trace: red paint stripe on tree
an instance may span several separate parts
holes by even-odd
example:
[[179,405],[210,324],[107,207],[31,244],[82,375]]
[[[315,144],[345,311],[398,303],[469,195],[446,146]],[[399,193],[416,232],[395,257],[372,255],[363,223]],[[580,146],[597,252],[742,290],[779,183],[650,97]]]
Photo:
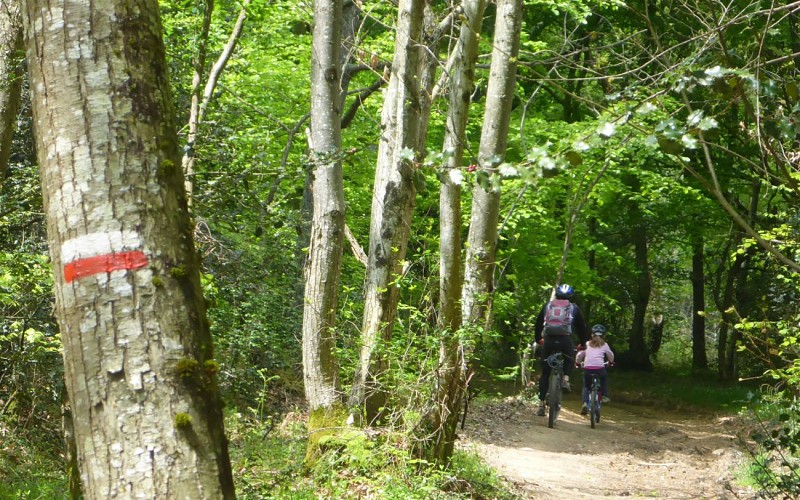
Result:
[[130,251],[79,259],[69,263],[64,266],[64,277],[66,282],[69,283],[77,279],[101,273],[106,273],[117,270],[132,270],[144,267],[148,264],[148,259],[142,251]]

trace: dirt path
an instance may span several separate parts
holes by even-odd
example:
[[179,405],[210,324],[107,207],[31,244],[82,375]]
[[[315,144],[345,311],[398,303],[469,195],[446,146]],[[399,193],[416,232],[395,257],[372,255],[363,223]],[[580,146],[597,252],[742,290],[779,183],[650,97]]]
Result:
[[547,428],[547,417],[535,417],[533,405],[516,397],[490,403],[475,404],[471,408],[461,439],[462,446],[474,448],[507,479],[513,484],[522,498],[617,498],[718,499],[751,498],[753,493],[740,485],[734,479],[746,455],[737,445],[737,422],[735,418],[662,410],[613,402],[604,406],[601,420],[595,429],[591,429],[587,418],[578,414],[580,403],[576,394],[566,396],[565,406],[554,429]]

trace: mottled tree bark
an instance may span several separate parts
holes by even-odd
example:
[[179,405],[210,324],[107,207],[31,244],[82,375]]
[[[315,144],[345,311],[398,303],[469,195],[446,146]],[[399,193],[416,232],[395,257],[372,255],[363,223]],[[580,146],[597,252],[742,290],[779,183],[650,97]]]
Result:
[[478,157],[478,175],[487,181],[474,184],[470,226],[467,241],[462,306],[463,322],[472,325],[491,326],[491,297],[494,290],[494,278],[499,212],[500,193],[498,168],[506,151],[512,103],[515,89],[517,60],[523,4],[521,0],[498,0],[497,5],[494,42],[486,98],[485,111]]
[[423,0],[400,0],[392,70],[384,102],[371,216],[370,234],[360,357],[351,393],[350,404],[359,415],[363,409],[368,421],[374,421],[385,401],[385,393],[378,387],[378,380],[385,368],[385,360],[376,349],[379,342],[389,342],[396,315],[399,293],[397,281],[400,277],[407,247],[411,219],[415,198],[413,179],[418,143],[419,112],[417,75],[424,4]]
[[345,219],[345,211],[341,157],[341,96],[340,85],[342,74],[340,55],[342,28],[342,0],[315,0],[314,5],[314,19],[311,73],[311,116],[310,153],[313,167],[311,189],[313,200],[313,212],[306,270],[303,330],[303,357],[305,392],[310,411],[330,409],[341,400],[338,391],[338,370],[333,351],[335,344],[335,322],[340,278]]
[[63,341],[66,384],[71,403],[83,492],[86,498],[234,498],[233,484],[215,375],[217,371],[199,278],[199,259],[194,247],[183,182],[157,1],[145,0],[55,1],[29,0],[24,11],[28,65],[31,79],[34,123],[54,277],[55,309]]
[[464,9],[459,38],[454,49],[454,63],[449,79],[449,104],[443,148],[447,160],[441,176],[440,209],[440,286],[439,328],[443,336],[440,346],[439,365],[434,399],[436,404],[425,420],[430,441],[427,445],[426,455],[435,462],[446,462],[452,456],[457,426],[466,389],[464,367],[465,363],[463,345],[458,334],[462,319],[460,303],[462,289],[461,256],[461,191],[463,172],[463,153],[468,141],[466,135],[469,106],[475,79],[474,71],[477,58],[478,42],[486,0],[466,0],[463,5]]

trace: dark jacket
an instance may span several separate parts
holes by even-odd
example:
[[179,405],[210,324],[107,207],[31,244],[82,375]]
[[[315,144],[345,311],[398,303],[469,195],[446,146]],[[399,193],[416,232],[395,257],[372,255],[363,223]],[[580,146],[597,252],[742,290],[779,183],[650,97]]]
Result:
[[[588,339],[588,328],[586,322],[578,305],[572,302],[573,309],[572,314],[572,333],[578,337],[578,343],[584,346]],[[544,320],[547,304],[547,303],[544,304],[537,317],[535,324],[535,342],[538,343],[542,336],[544,325]]]

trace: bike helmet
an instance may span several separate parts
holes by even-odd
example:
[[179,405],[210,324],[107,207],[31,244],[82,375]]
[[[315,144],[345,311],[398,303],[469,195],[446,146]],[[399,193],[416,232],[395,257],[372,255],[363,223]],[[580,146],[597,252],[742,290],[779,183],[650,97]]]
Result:
[[571,299],[574,293],[574,289],[570,285],[566,284],[561,284],[556,287],[555,291],[555,295],[557,299]]
[[602,336],[607,332],[606,327],[601,324],[596,324],[591,328],[592,335]]

